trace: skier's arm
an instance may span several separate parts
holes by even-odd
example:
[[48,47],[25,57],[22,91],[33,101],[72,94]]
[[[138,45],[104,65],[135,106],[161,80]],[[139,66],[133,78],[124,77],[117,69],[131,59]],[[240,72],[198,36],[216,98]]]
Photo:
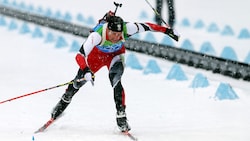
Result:
[[179,36],[180,36],[177,32],[169,27],[166,27],[151,23],[126,23],[127,31],[128,36],[134,35],[134,34],[147,31],[157,32],[161,32],[169,36],[175,40],[177,41],[179,40]]
[[126,22],[127,32],[130,36],[131,35],[138,33],[147,31],[160,32],[165,33],[167,29],[167,27],[164,27],[156,24],[150,23],[129,23],[131,22],[127,23]]
[[81,47],[75,58],[77,63],[82,70],[83,70],[87,67],[88,67],[86,59],[86,56],[88,56],[90,52],[91,52],[94,47],[100,43],[102,39],[100,35],[96,32],[92,32],[88,37],[84,43]]

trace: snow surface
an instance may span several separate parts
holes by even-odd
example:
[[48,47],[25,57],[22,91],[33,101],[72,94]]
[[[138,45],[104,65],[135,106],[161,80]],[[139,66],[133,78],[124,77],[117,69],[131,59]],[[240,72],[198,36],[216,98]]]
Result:
[[[132,128],[131,132],[142,141],[215,141],[249,141],[250,137],[249,133],[250,129],[250,108],[249,82],[233,79],[209,72],[184,66],[182,68],[189,79],[186,81],[167,80],[165,79],[171,67],[174,63],[141,54],[136,54],[143,66],[151,59],[155,59],[162,69],[162,73],[144,75],[141,70],[136,70],[127,68],[122,79],[126,94],[127,114],[130,124]],[[106,68],[102,68],[96,75],[95,87],[88,83],[76,94],[72,102],[65,112],[64,116],[57,121],[44,133],[34,134],[35,131],[50,118],[50,112],[59,100],[66,87],[61,87],[9,102],[0,105],[0,139],[6,141],[81,141],[114,141],[112,140],[126,141],[131,139],[122,136],[117,132],[115,120],[115,106],[113,100],[113,94],[108,77]],[[0,26],[1,49],[0,56],[1,73],[0,87],[2,91],[0,95],[0,101],[39,90],[68,82],[74,77],[78,68],[74,59],[75,53],[69,52],[69,48],[55,49],[54,44],[48,44],[39,38],[32,38],[30,34],[23,35],[16,31],[10,31],[5,27]],[[197,0],[181,1],[177,0],[176,4],[178,12],[178,17],[202,17],[208,21],[213,20],[217,21],[222,24],[229,23],[238,28],[249,25],[250,21],[237,15],[237,12],[245,12],[247,4],[245,0],[237,1],[241,8],[232,12],[231,8],[236,5],[236,1],[231,1],[221,0],[220,2],[213,0],[201,2]],[[40,0],[42,1],[22,0],[28,3],[39,5],[72,12],[96,13],[96,17],[101,17],[105,11],[113,9],[113,1],[109,0],[101,6],[96,0],[85,2],[73,0],[69,1],[65,0],[55,1]],[[151,10],[144,1],[139,1],[136,5],[134,0],[123,1],[123,8],[119,9],[122,15],[131,21],[135,20],[132,12],[127,15],[128,9],[133,9],[134,15],[139,13],[140,8]],[[229,83],[240,98],[235,100],[218,100],[214,98],[217,89],[220,83]],[[209,86],[205,88],[198,88],[194,89],[189,87],[194,77],[198,73],[202,73],[209,79]],[[45,28],[43,28],[43,32],[50,31],[57,35],[62,35],[68,38],[66,40],[75,39],[82,43],[84,39]],[[175,27],[181,29],[181,34],[185,36],[193,30],[181,27],[178,25]],[[204,35],[214,42],[218,41],[217,36]],[[224,13],[218,10],[224,10],[228,15],[224,17]],[[30,23],[31,28],[36,26]],[[203,35],[199,38],[203,41]],[[239,42],[236,38],[233,42]],[[247,53],[243,49],[242,54]],[[8,22],[12,19],[6,18]],[[223,21],[218,20],[223,17]],[[17,23],[21,25],[21,20]],[[127,50],[127,54],[132,53]],[[195,37],[198,35],[191,34]],[[236,22],[239,20],[244,22]]]

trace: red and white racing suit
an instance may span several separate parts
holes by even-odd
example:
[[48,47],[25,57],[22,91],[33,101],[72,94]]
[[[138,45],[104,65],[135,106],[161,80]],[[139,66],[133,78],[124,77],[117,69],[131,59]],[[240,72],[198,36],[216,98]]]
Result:
[[155,24],[149,23],[124,23],[123,35],[118,43],[114,43],[108,42],[109,39],[108,34],[106,31],[107,27],[107,23],[97,26],[94,30],[88,37],[82,46],[79,52],[76,56],[76,60],[81,70],[82,69],[89,67],[92,72],[95,73],[104,66],[108,67],[109,72],[109,76],[111,84],[114,89],[114,97],[116,105],[117,110],[121,110],[121,108],[125,108],[125,93],[123,87],[121,83],[121,77],[123,73],[124,67],[124,60],[125,48],[124,43],[126,39],[133,35],[137,33],[148,31],[152,31],[165,32],[167,28]]

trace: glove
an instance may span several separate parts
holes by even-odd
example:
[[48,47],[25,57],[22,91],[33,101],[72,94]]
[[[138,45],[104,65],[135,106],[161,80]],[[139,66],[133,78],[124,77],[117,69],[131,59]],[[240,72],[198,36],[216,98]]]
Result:
[[77,75],[74,80],[73,82],[73,86],[77,89],[78,89],[83,85],[87,82],[85,81],[90,81],[93,86],[94,84],[94,74],[87,66],[86,68],[82,70],[83,69],[79,69]]
[[84,80],[86,81],[90,81],[93,86],[94,84],[94,76],[92,72],[90,71],[91,72],[86,72],[86,74],[84,76]]
[[174,34],[174,33],[173,29],[169,28],[166,28],[166,31],[164,33],[168,35],[170,34]]
[[168,35],[175,40],[178,41],[180,36],[178,32],[174,29],[172,29],[166,28],[166,31],[164,33]]

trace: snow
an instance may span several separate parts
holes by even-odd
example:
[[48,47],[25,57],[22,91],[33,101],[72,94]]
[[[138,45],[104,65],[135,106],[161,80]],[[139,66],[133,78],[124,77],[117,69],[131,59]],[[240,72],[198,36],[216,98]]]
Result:
[[[187,81],[166,80],[166,76],[174,63],[144,55],[135,53],[144,67],[150,59],[156,59],[163,73],[146,75],[140,70],[126,68],[122,81],[126,91],[127,115],[132,128],[131,132],[142,141],[215,141],[250,141],[250,119],[250,107],[249,82],[234,79],[210,72],[185,66],[181,66],[188,78]],[[66,110],[64,115],[43,133],[35,134],[33,133],[50,118],[50,112],[59,100],[67,86],[46,91],[30,96],[11,101],[0,105],[0,139],[7,141],[66,141],[70,140],[77,141],[83,140],[88,141],[109,141],[113,140],[126,141],[130,139],[119,134],[116,128],[115,117],[115,106],[113,100],[113,94],[108,77],[108,72],[106,68],[102,68],[96,75],[95,87],[88,83],[75,95],[71,104]],[[5,27],[0,26],[1,50],[0,55],[1,77],[0,86],[1,90],[0,101],[68,82],[74,77],[78,68],[74,60],[75,52],[69,52],[69,47],[56,49],[54,44],[46,43],[40,38],[32,38],[30,34],[20,34],[18,30],[10,31]],[[176,6],[179,19],[190,17],[194,21],[200,17],[208,22],[215,21],[220,25],[229,24],[238,30],[250,24],[246,17],[238,15],[242,12],[246,13],[248,2],[243,0],[239,1],[228,1],[224,0],[218,1],[213,0],[201,2],[197,0],[182,1],[176,0]],[[96,0],[88,1],[87,4],[81,1],[71,0],[50,1],[44,0],[40,1],[22,0],[26,3],[44,7],[51,7],[56,10],[69,11],[73,13],[81,12],[95,14],[96,20],[105,12],[114,8],[113,1],[107,0],[101,5]],[[228,38],[233,45],[237,43],[244,45],[244,49],[236,49],[243,59],[246,52],[249,40],[240,41],[235,37],[222,37],[218,35],[208,35],[203,30],[192,33],[195,29],[183,27],[178,23],[176,27],[185,39],[191,33],[192,37],[199,37],[195,45],[206,39],[213,42],[216,46],[223,46],[228,44]],[[119,9],[119,13],[127,19],[133,21],[138,17],[141,9],[151,10],[144,1],[140,1],[135,5],[133,0],[119,1],[123,3],[123,8]],[[240,98],[233,100],[219,100],[214,97],[220,83],[228,83]],[[201,73],[208,78],[209,86],[204,88],[189,88],[196,73]],[[69,41],[73,39],[83,43],[84,39],[45,28],[41,28],[44,33],[51,32],[56,35],[63,35]],[[236,10],[232,10],[233,5],[240,5]],[[7,23],[12,19],[6,17]],[[33,30],[35,25],[29,24]],[[17,20],[19,26],[23,23]],[[127,51],[127,55],[133,52]]]

